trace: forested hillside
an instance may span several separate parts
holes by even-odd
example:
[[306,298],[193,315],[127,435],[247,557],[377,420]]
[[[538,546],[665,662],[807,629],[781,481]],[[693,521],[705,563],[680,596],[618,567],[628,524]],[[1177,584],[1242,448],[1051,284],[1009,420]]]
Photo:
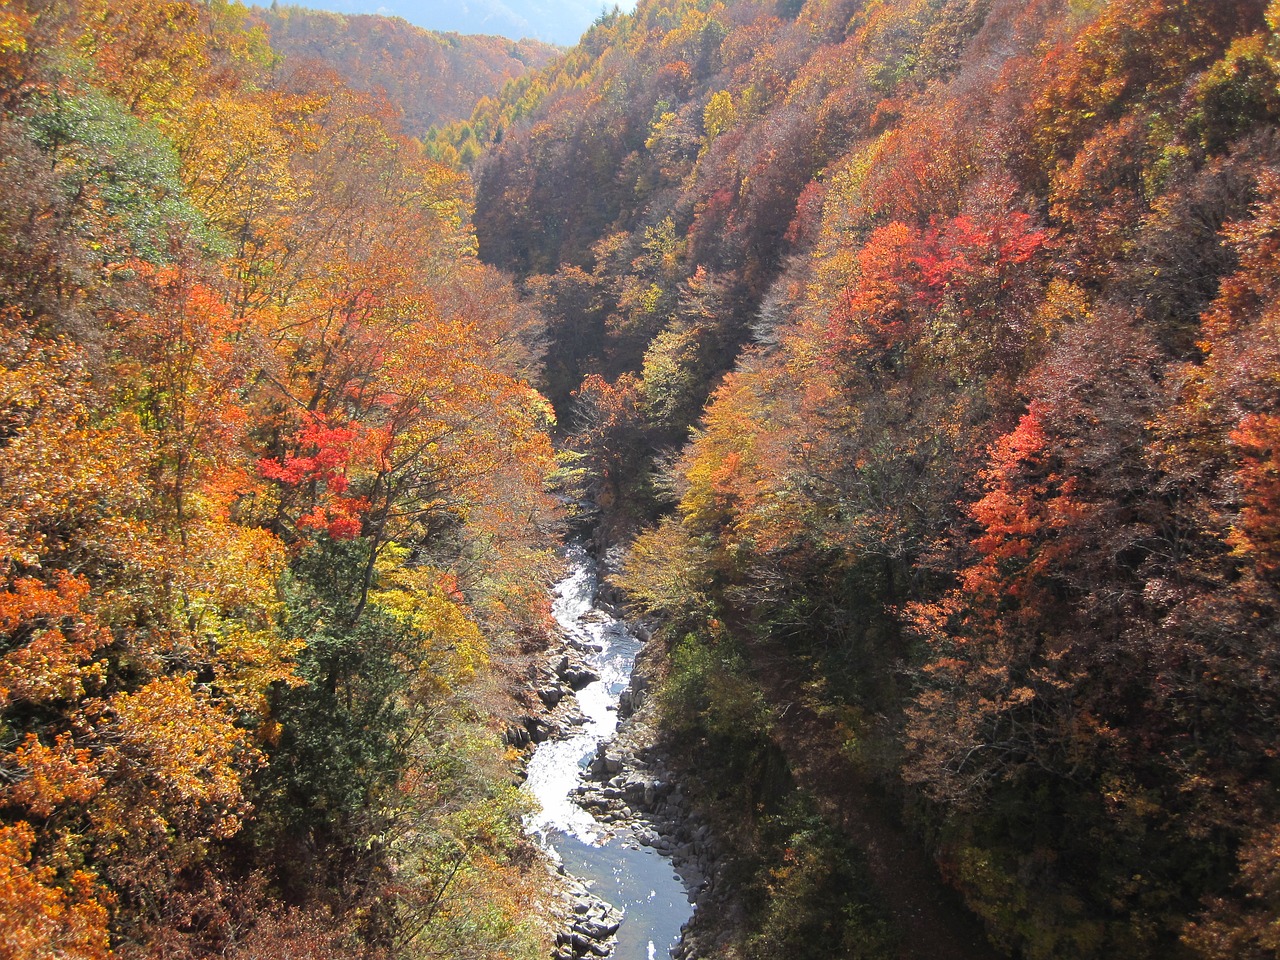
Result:
[[288,5],[274,5],[268,10],[254,9],[254,16],[269,29],[272,48],[289,61],[314,61],[334,69],[351,88],[368,92],[382,91],[402,112],[404,131],[420,138],[432,126],[467,118],[481,97],[498,95],[505,84],[529,70],[543,67],[556,55],[558,49],[534,40],[515,41],[496,36],[461,35],[423,30],[399,19],[368,15],[347,16]]
[[864,956],[872,949],[866,910],[836,897],[856,856],[803,816],[798,772],[825,754],[838,766],[809,787],[828,808],[878,802],[902,814],[1001,950],[1020,957],[1275,957],[1280,949],[1280,773],[1274,737],[1280,715],[1280,378],[1276,302],[1280,241],[1280,4],[1256,0],[648,0],[631,16],[604,17],[565,58],[431,139],[436,154],[452,162],[471,143],[488,149],[475,168],[481,258],[515,272],[549,319],[545,390],[573,435],[569,474],[603,540],[631,543],[621,581],[638,609],[661,617],[672,659],[662,701],[670,734],[706,774],[706,801],[734,828],[746,925],[732,950],[750,957]]
[[614,5],[584,0],[464,0],[448,3],[437,0],[306,0],[307,8],[354,14],[401,18],[430,30],[470,35],[496,35],[516,39],[535,39],[546,43],[568,46],[575,44],[596,16]]
[[[625,548],[614,581],[657,632],[653,684],[628,699],[662,726],[659,745],[720,858],[693,927],[702,956],[721,958],[1276,958],[1280,938],[1280,0],[642,0],[634,14],[604,14],[572,51],[479,101],[470,119],[412,137],[414,87],[435,62],[399,24],[255,12],[231,0],[0,0],[0,958],[530,958],[548,955],[546,866],[520,832],[519,758],[500,739],[545,639],[562,510],[598,548]],[[280,53],[302,22],[323,25],[332,66]],[[960,904],[913,912],[945,884]]]
[[501,275],[476,260],[467,180],[423,156],[386,103],[310,66],[279,65],[266,33],[243,5],[225,0],[0,0],[0,651],[0,957],[15,958],[537,957],[545,948],[537,917],[547,878],[520,835],[513,765],[499,737],[524,648],[544,633],[557,508],[543,490],[551,462],[549,406],[526,382],[536,367],[537,321]]

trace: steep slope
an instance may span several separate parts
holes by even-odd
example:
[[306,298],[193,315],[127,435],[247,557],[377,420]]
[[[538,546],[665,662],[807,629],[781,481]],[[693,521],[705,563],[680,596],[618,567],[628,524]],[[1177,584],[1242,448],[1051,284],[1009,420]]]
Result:
[[[616,540],[675,508],[634,542],[624,580],[636,604],[666,618],[674,650],[667,720],[731,784],[779,742],[799,772],[834,746],[847,752],[931,843],[941,868],[1004,950],[1028,957],[1273,956],[1280,774],[1270,733],[1280,712],[1280,584],[1277,567],[1275,258],[1280,152],[1280,5],[1259,0],[857,0],[721,3],[705,1],[641,6],[597,24],[572,53],[447,135],[491,145],[476,169],[480,255],[520,274],[551,320],[547,391],[575,432],[569,479],[594,506],[601,536]],[[768,848],[766,816],[757,824],[754,929],[741,943],[749,956],[802,949],[781,905],[819,896],[787,843]],[[765,644],[833,738],[808,754],[802,736],[770,737],[769,703],[749,652]],[[750,825],[759,811],[746,788],[733,816]]]
[[282,68],[243,4],[218,0],[6,0],[0,4],[0,537],[0,956],[123,960],[131,958],[546,957],[552,937],[538,921],[547,873],[520,829],[521,800],[503,733],[546,623],[558,509],[545,484],[554,463],[544,401],[524,379],[537,363],[526,334],[532,323],[508,279],[477,262],[465,179],[434,162],[390,120],[384,101],[310,70]]
[[331,67],[354,89],[365,91],[383,90],[397,108],[403,111],[405,132],[421,137],[432,126],[469,117],[481,97],[497,95],[507,82],[548,63],[559,51],[537,40],[513,40],[491,35],[464,35],[427,31],[396,18],[371,15],[346,16],[275,4],[270,10],[257,10],[254,15],[269,28],[273,49],[290,61],[313,61]]

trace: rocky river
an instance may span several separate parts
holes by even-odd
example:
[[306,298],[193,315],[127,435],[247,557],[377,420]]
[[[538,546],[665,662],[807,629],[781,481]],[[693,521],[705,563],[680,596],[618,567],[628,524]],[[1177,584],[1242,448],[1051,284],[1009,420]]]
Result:
[[563,635],[563,647],[555,650],[537,677],[535,691],[548,712],[543,716],[526,718],[525,729],[536,746],[528,762],[525,786],[540,809],[526,819],[526,827],[563,871],[568,892],[556,945],[558,959],[612,956],[618,960],[659,960],[690,954],[680,938],[697,902],[711,894],[715,872],[709,826],[695,822],[684,804],[682,792],[651,744],[642,718],[645,680],[632,677],[645,632],[631,627],[600,599],[596,563],[579,547],[569,553],[571,573],[555,587],[553,613]]

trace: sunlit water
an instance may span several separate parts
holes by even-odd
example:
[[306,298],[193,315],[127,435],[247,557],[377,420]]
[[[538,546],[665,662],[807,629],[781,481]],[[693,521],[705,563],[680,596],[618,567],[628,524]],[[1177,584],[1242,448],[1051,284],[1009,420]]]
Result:
[[618,698],[627,685],[641,642],[629,632],[626,625],[593,606],[596,581],[593,565],[585,553],[576,547],[569,556],[573,572],[556,586],[552,612],[565,634],[589,648],[580,656],[601,678],[576,693],[585,721],[569,738],[540,743],[530,759],[525,787],[542,809],[528,818],[525,827],[562,861],[568,872],[587,881],[595,894],[625,911],[614,956],[618,960],[663,960],[678,940],[681,926],[691,913],[685,888],[668,860],[649,848],[636,848],[628,830],[602,824],[569,798],[599,746],[616,732]]

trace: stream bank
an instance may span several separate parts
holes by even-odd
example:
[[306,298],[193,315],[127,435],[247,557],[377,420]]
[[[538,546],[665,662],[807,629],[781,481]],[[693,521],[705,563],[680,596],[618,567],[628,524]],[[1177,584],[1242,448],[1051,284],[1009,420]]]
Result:
[[660,960],[681,949],[681,936],[696,903],[705,903],[716,886],[709,827],[690,815],[679,784],[653,746],[646,702],[649,659],[644,654],[647,631],[629,626],[601,596],[596,565],[581,547],[569,550],[570,574],[555,587],[553,610],[563,638],[529,677],[529,688],[542,706],[507,731],[508,744],[531,748],[523,788],[539,806],[526,820],[526,831],[538,841],[555,865],[563,892],[557,918],[555,958],[615,957],[619,960]]

